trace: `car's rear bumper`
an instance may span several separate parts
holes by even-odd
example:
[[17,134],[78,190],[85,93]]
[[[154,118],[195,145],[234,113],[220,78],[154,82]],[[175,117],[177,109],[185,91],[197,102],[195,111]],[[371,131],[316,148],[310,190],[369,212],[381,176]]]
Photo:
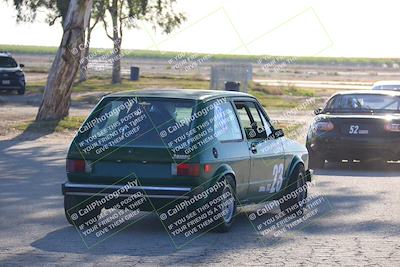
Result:
[[[128,189],[124,192],[120,194],[120,197],[128,197],[138,192],[145,192],[148,198],[156,198],[179,199],[185,199],[190,198],[186,195],[191,191],[191,188],[181,187],[165,187],[143,186],[136,186]],[[123,185],[109,185],[87,184],[80,184],[67,182],[62,185],[62,191],[63,195],[72,195],[91,196],[95,195],[102,196],[108,195],[118,190],[123,188]]]
[[187,187],[167,187],[145,186],[137,186],[126,188],[122,185],[85,184],[67,182],[62,185],[62,192],[64,196],[74,196],[78,198],[82,201],[92,201],[106,198],[109,196],[113,195],[107,203],[105,203],[105,207],[112,206],[117,202],[127,198],[136,196],[141,192],[141,196],[150,201],[143,208],[143,210],[151,211],[165,206],[178,200],[184,200],[190,198],[189,194],[192,189]]
[[0,85],[0,90],[19,90],[23,88],[23,86],[19,86],[9,85],[11,86],[7,85]]
[[[21,89],[25,87],[25,82],[23,79],[13,78],[15,77],[12,77],[8,78],[0,78],[0,90],[17,90]],[[3,81],[6,81],[4,80],[8,81],[8,84],[4,84]]]
[[330,137],[326,138],[316,138],[306,146],[310,152],[315,154],[328,160],[353,159],[377,159],[396,160],[400,158],[400,138],[347,138],[339,137],[333,138]]

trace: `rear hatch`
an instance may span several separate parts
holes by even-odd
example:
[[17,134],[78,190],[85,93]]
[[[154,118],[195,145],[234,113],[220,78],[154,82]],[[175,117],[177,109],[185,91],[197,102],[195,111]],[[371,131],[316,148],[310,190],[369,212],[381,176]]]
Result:
[[195,112],[196,101],[183,99],[161,98],[149,98],[107,97],[102,100],[83,125],[72,143],[68,156],[70,160],[78,159],[85,160],[86,165],[85,172],[78,173],[68,172],[69,181],[102,184],[112,184],[116,183],[123,184],[130,180],[138,179],[140,185],[169,185],[175,185],[186,186],[192,184],[193,180],[176,176],[177,165],[183,162],[188,163],[194,163],[199,161],[190,149],[191,143],[187,137],[196,122],[191,115]]
[[328,115],[324,118],[329,121],[332,122],[334,126],[334,130],[338,133],[343,137],[362,139],[371,138],[381,138],[387,136],[399,136],[398,132],[394,132],[386,130],[387,125],[399,123],[400,119],[400,115],[374,114],[348,114],[340,115],[337,114],[333,115]]

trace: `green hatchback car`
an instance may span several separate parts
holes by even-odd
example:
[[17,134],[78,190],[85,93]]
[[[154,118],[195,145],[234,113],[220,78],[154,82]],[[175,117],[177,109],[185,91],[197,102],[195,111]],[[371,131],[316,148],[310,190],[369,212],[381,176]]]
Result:
[[[74,226],[90,217],[99,216],[104,208],[121,208],[128,198],[142,196],[146,199],[133,207],[137,208],[140,203],[140,211],[154,211],[163,216],[172,216],[178,212],[189,213],[200,208],[204,211],[210,208],[210,203],[216,203],[222,215],[214,216],[216,228],[224,233],[229,230],[235,215],[237,206],[270,201],[279,200],[286,195],[278,204],[282,210],[298,211],[303,209],[307,194],[306,183],[311,180],[307,150],[305,146],[286,138],[282,130],[274,128],[267,114],[255,97],[245,93],[207,90],[168,89],[163,90],[148,90],[116,93],[103,97],[80,128],[70,146],[66,161],[67,182],[62,185],[66,218]],[[77,208],[80,220],[71,216],[71,208]],[[92,201],[90,205],[86,204],[88,199]]]

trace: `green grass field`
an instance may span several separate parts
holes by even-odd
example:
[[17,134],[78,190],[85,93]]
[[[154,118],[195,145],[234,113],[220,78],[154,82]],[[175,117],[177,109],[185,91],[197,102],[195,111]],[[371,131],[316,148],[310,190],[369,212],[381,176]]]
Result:
[[[301,64],[387,64],[400,63],[400,58],[367,58],[333,57],[296,57],[294,62]],[[12,53],[23,54],[55,54],[57,50],[57,47],[34,46],[10,45],[4,45],[0,44],[0,51],[8,51]],[[123,50],[124,56],[132,58],[142,58],[161,59],[168,60],[172,58],[177,57],[183,53],[181,52],[169,52],[167,51],[163,52],[152,50],[128,50]],[[250,61],[256,63],[261,58],[268,57],[265,55],[240,55],[218,54],[212,54],[210,60],[213,61]],[[98,55],[103,55],[110,54],[111,49],[103,49],[93,48],[92,52]],[[207,54],[195,53],[190,54],[199,57],[209,56]],[[293,57],[279,57],[282,58],[293,59]]]
[[[110,77],[102,77],[98,76],[96,77],[92,77],[85,82],[81,83],[76,83],[73,88],[73,92],[79,93],[94,92],[109,92],[109,93],[122,91],[133,90],[138,90],[148,88],[174,88],[197,89],[209,89],[209,81],[205,80],[195,79],[190,78],[162,77],[141,77],[139,81],[132,81],[125,78],[121,84],[116,84],[114,85],[110,83]],[[43,92],[46,81],[42,80],[44,81],[29,83],[27,86],[27,93],[41,93]]]
[[13,128],[20,131],[28,132],[32,132],[49,133],[56,132],[75,131],[79,129],[79,128],[86,118],[82,117],[75,116],[67,117],[60,121],[43,121],[39,122],[31,121],[27,121],[16,124]]
[[[69,116],[60,121],[49,121],[37,122],[32,120],[28,121],[21,122],[13,126],[13,129],[23,132],[40,133],[51,133],[56,132],[60,133],[65,132],[77,131],[82,124],[86,118],[78,116]],[[274,127],[280,128],[284,130],[286,134],[290,136],[290,134],[303,126],[304,125],[298,124],[291,124],[277,123]]]

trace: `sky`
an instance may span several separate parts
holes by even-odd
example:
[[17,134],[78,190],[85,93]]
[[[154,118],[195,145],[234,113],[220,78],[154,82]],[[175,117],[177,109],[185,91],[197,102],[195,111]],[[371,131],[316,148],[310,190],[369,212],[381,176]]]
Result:
[[[173,51],[232,54],[258,54],[300,56],[370,57],[400,57],[400,20],[399,16],[400,2],[396,0],[277,0],[178,0],[177,9],[185,13],[187,20],[181,27],[168,36],[153,30],[150,25],[139,23],[140,29],[125,30],[122,48],[137,49],[148,49],[164,51]],[[0,44],[36,45],[43,46],[58,46],[61,39],[62,29],[59,23],[51,27],[46,25],[44,11],[34,24],[15,23],[16,14],[12,6],[1,1],[0,6]],[[94,32],[91,45],[95,47],[108,48],[112,46],[112,41],[105,36],[103,27],[99,26]]]

